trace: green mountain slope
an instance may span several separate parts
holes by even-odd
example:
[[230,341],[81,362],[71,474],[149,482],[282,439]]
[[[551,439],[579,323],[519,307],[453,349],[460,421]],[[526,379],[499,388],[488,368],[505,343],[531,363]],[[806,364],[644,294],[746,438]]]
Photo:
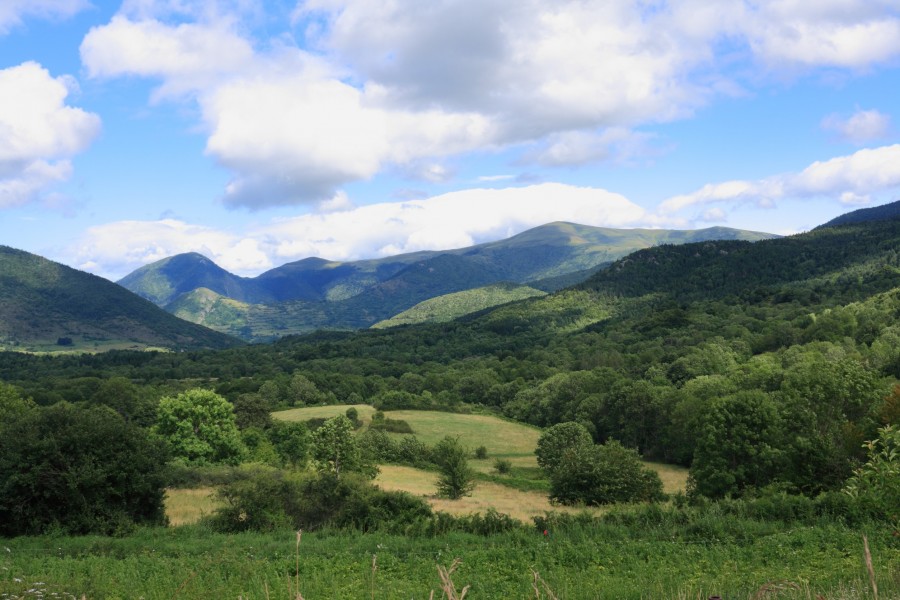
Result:
[[893,202],[881,206],[859,209],[840,216],[820,226],[822,228],[871,221],[887,220],[900,217],[900,202]]
[[[351,329],[365,328],[431,298],[502,282],[529,284],[548,292],[580,282],[604,265],[635,250],[661,244],[717,239],[760,240],[772,235],[722,228],[687,231],[633,229],[619,230],[558,222],[538,227],[507,239],[444,252],[420,252],[379,259],[342,263],[310,258],[284,265],[253,278],[242,278],[231,275],[198,254],[182,255],[147,265],[120,281],[123,286],[152,300],[181,317],[248,340],[258,341],[321,328]],[[234,304],[211,300],[210,293],[238,301]],[[200,287],[209,291],[198,294]]]
[[141,267],[118,282],[123,287],[160,306],[165,306],[181,295],[200,288],[205,288],[238,300],[273,300],[250,279],[238,277],[221,268],[212,261],[199,253],[186,253],[167,258]]
[[374,324],[372,328],[388,328],[403,325],[431,322],[437,323],[444,322],[503,304],[545,295],[543,291],[528,286],[505,283],[502,283],[444,295],[423,301],[391,318]]
[[0,347],[17,350],[87,350],[115,348],[222,348],[240,344],[239,340],[179,319],[117,285],[103,279],[19,250],[0,246]]

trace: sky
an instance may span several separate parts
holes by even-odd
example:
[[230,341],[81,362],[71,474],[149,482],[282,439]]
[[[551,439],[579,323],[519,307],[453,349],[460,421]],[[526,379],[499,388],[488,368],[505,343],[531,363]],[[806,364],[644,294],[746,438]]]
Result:
[[342,261],[467,246],[506,237],[554,220],[618,228],[695,228],[725,226],[782,234],[802,232],[848,211],[900,200],[900,0],[133,0],[0,0],[0,242],[114,280],[147,263],[183,252],[200,252],[235,274],[250,276],[309,255]]

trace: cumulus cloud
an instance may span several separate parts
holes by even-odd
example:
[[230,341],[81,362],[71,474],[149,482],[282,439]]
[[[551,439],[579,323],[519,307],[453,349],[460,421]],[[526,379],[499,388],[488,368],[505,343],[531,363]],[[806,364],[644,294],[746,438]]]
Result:
[[894,59],[900,52],[900,6],[893,0],[828,0],[817,2],[804,2],[800,0],[766,0],[758,3],[748,22],[748,35],[753,51],[772,66],[795,65],[809,67],[826,66],[857,69],[862,69]]
[[117,14],[108,25],[92,28],[83,40],[80,51],[89,76],[108,78],[127,75],[162,78],[165,83],[154,93],[155,100],[200,90],[214,85],[224,76],[249,66],[253,60],[253,49],[247,41],[238,35],[225,23],[202,25],[187,23],[171,26],[152,19],[136,21]]
[[261,270],[271,266],[265,254],[260,251],[255,240],[239,238],[233,234],[204,226],[190,224],[174,219],[163,219],[155,221],[119,221],[89,228],[72,250],[74,266],[117,280],[140,266],[180,253],[197,252],[206,255],[225,267],[237,272]]
[[[200,252],[230,271],[245,275],[256,274],[275,265],[312,256],[343,261],[386,256],[407,252],[456,248],[507,237],[536,226],[560,220],[610,227],[645,226],[658,223],[640,207],[620,195],[601,189],[555,184],[542,184],[526,187],[499,189],[476,189],[450,193],[422,200],[377,204],[281,219],[237,233],[225,232],[172,219],[117,222],[91,228],[71,252],[80,267],[116,279],[147,263],[183,252]],[[340,195],[335,202],[347,202]]]
[[36,63],[30,62],[18,66],[0,70],[0,208],[20,206],[33,201],[43,190],[70,177],[72,170],[69,158],[85,149],[96,136],[100,128],[100,120],[97,116],[66,104],[66,98],[75,85],[75,81],[67,77],[52,77],[47,70]]
[[857,110],[851,117],[845,118],[835,114],[827,116],[822,122],[823,129],[833,132],[842,140],[861,145],[877,140],[882,139],[889,134],[891,121],[890,117],[876,110]]
[[29,17],[50,18],[67,18],[90,6],[88,0],[4,0],[0,5],[0,35],[7,33],[12,28],[22,24],[24,18]]
[[814,3],[786,0],[655,1],[508,0],[306,0],[280,25],[251,26],[260,3],[249,0],[129,0],[108,24],[93,29],[82,43],[82,59],[91,77],[106,78],[136,75],[161,81],[152,98],[195,101],[208,136],[207,154],[234,175],[222,198],[225,206],[256,208],[325,201],[348,183],[368,179],[388,169],[428,181],[443,181],[454,174],[444,166],[456,155],[512,148],[521,160],[545,167],[580,165],[607,159],[630,160],[650,150],[646,126],[686,117],[722,94],[733,94],[757,81],[758,63],[777,73],[826,67],[860,71],[900,57],[900,13],[895,0],[825,0]]
[[813,163],[800,172],[779,175],[755,181],[732,181],[707,185],[692,193],[672,197],[663,202],[659,209],[661,214],[668,215],[693,206],[717,203],[732,203],[751,202],[761,206],[771,206],[783,198],[802,198],[821,197],[832,198],[844,204],[865,204],[870,202],[874,194],[891,192],[900,188],[900,144],[860,150],[853,154]]

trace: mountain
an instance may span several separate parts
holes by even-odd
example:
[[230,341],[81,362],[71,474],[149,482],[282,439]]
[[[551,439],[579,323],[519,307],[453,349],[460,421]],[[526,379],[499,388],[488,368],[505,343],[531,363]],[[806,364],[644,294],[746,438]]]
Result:
[[507,239],[454,250],[421,252],[343,263],[313,257],[289,263],[250,279],[234,276],[199,254],[179,255],[142,267],[118,283],[178,316],[248,340],[258,341],[321,328],[351,329],[368,327],[433,297],[503,282],[531,285],[548,292],[581,282],[601,266],[636,250],[662,244],[679,244],[712,239],[736,239],[753,241],[775,237],[768,234],[717,227],[693,231],[639,229],[621,230],[558,222],[531,229]]
[[142,348],[157,347],[174,349],[223,348],[241,344],[239,340],[177,318],[148,301],[107,280],[59,264],[36,255],[0,245],[0,348],[33,351],[66,350],[100,350],[116,348]]
[[236,276],[221,268],[212,261],[199,253],[186,253],[167,258],[139,268],[118,282],[122,286],[160,306],[164,306],[184,294],[200,288],[206,288],[241,301],[250,300],[271,300],[263,293],[257,292],[257,287],[252,280]]
[[900,201],[896,201],[884,205],[875,207],[860,209],[842,215],[820,226],[819,228],[830,227],[870,221],[876,221],[896,218],[900,217]]

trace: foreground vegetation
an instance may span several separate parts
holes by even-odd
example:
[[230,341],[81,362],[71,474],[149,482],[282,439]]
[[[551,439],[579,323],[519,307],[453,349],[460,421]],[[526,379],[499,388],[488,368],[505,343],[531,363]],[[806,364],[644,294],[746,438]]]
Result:
[[[539,527],[523,527],[488,535],[469,532],[450,532],[432,536],[336,531],[304,532],[298,546],[294,531],[221,535],[200,526],[140,530],[126,538],[86,537],[23,537],[4,541],[0,561],[0,598],[36,598],[39,589],[44,597],[169,599],[174,598],[294,598],[298,587],[304,598],[427,598],[433,589],[440,598],[441,585],[436,566],[448,566],[458,557],[462,562],[452,577],[459,589],[470,584],[469,598],[535,598],[533,569],[558,599],[705,598],[714,594],[733,599],[758,598],[852,600],[874,597],[864,558],[861,531],[825,517],[795,520],[786,515],[741,515],[741,506],[714,506],[683,511],[660,509],[620,509],[599,520],[540,521]],[[879,598],[900,598],[900,545],[890,530],[862,527],[867,533]],[[551,598],[539,581],[540,598]]]

